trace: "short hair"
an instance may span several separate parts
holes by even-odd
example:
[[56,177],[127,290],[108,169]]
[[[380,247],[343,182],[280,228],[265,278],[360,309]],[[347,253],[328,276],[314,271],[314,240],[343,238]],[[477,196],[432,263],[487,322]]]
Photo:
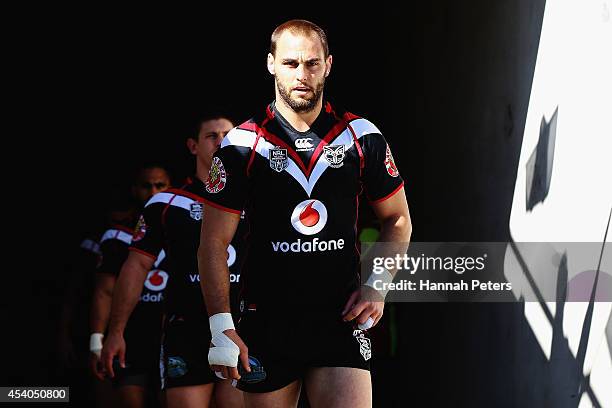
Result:
[[216,111],[212,111],[200,116],[194,121],[188,134],[186,139],[194,139],[197,143],[203,122],[214,120],[223,119],[227,120],[233,124],[231,125],[235,125],[235,120],[229,115],[223,112]]
[[270,53],[275,57],[276,45],[278,40],[283,32],[287,30],[293,34],[306,35],[316,34],[323,45],[325,56],[326,58],[329,54],[329,48],[327,36],[324,30],[317,25],[307,20],[299,19],[293,19],[295,20],[290,20],[278,26],[273,32],[271,36]]

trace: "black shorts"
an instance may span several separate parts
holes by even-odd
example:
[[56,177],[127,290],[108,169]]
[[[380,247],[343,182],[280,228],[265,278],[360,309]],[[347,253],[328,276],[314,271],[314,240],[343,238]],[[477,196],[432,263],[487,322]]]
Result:
[[209,367],[208,358],[208,352],[211,339],[208,320],[201,318],[194,318],[171,316],[166,323],[163,338],[163,351],[162,388],[166,389],[176,387],[198,385],[213,383],[220,381]]
[[118,387],[132,385],[158,390],[161,388],[160,367],[160,363],[161,341],[159,332],[156,336],[140,335],[149,333],[126,330],[125,336],[126,348],[125,368],[118,367],[118,361],[115,362],[115,376],[113,379],[113,386]]
[[257,311],[245,311],[239,325],[239,334],[249,349],[249,356],[256,358],[263,367],[267,377],[262,381],[255,383],[238,382],[238,388],[246,392],[260,393],[278,390],[296,380],[301,379],[309,368],[318,367],[352,367],[369,371],[372,347],[368,332],[356,329],[356,322],[343,322],[339,313],[314,313],[298,318],[294,315],[282,316],[276,313]]

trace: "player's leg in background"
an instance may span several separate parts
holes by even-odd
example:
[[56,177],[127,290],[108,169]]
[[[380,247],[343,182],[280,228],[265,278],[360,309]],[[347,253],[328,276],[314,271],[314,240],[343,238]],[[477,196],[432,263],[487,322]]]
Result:
[[296,407],[298,402],[301,386],[301,381],[295,381],[278,390],[265,393],[244,393],[245,408],[289,408]]
[[165,390],[166,398],[166,408],[206,408],[210,407],[214,388],[214,384],[212,383],[200,385],[186,386],[169,388]]
[[305,387],[311,408],[368,408],[372,407],[372,392],[370,372],[362,369],[347,367],[317,367],[309,370],[306,375],[305,382]]

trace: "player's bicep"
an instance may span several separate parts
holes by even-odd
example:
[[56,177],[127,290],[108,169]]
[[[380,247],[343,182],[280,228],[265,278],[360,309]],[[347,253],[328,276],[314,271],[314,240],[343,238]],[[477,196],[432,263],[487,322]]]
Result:
[[411,221],[405,192],[403,187],[402,187],[392,195],[384,200],[370,203],[375,214],[382,224],[388,223],[401,224],[401,226],[406,226],[411,228]]
[[208,242],[212,242],[220,244],[226,247],[229,245],[237,229],[240,219],[240,214],[238,214],[220,209],[219,209],[206,203],[204,205],[204,212],[205,216],[202,222],[201,229],[201,245]]

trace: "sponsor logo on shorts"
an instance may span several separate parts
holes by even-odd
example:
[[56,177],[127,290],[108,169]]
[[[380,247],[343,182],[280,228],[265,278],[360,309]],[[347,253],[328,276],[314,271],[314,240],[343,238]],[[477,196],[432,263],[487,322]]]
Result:
[[195,202],[190,204],[190,217],[195,220],[199,222],[202,218],[203,210],[203,204],[199,202]]
[[222,162],[219,157],[213,157],[213,161],[210,169],[208,178],[205,184],[206,191],[210,193],[216,193],[220,192],[224,188],[227,181],[227,176],[226,171]]
[[167,369],[167,373],[168,377],[172,378],[176,378],[184,376],[188,371],[186,362],[180,357],[174,356],[168,358]]
[[298,152],[303,151],[313,151],[314,147],[312,143],[312,138],[298,138],[300,139],[296,139],[295,144],[296,147]]
[[281,172],[288,167],[288,160],[287,149],[283,149],[279,147],[269,150],[269,164],[272,169],[278,172]]
[[399,176],[399,172],[394,162],[394,160],[388,144],[387,143],[385,159],[384,163],[387,171],[389,175],[393,177],[397,177]]
[[308,199],[298,204],[293,211],[291,217],[291,222],[295,230],[305,235],[314,235],[321,231],[325,226],[327,221],[328,215],[326,207],[321,201],[313,199]]
[[323,146],[323,154],[325,158],[328,162],[330,167],[334,168],[338,168],[343,166],[343,160],[345,157],[345,145],[339,145],[335,146]]
[[140,215],[132,237],[132,241],[137,242],[143,239],[146,234],[147,228],[147,226],[143,215]]
[[371,358],[371,340],[366,337],[363,330],[354,330],[353,335],[359,344],[360,348],[360,352],[366,362],[368,360]]
[[152,291],[160,291],[164,290],[167,284],[169,276],[167,272],[159,269],[154,269],[149,272],[143,286]]

